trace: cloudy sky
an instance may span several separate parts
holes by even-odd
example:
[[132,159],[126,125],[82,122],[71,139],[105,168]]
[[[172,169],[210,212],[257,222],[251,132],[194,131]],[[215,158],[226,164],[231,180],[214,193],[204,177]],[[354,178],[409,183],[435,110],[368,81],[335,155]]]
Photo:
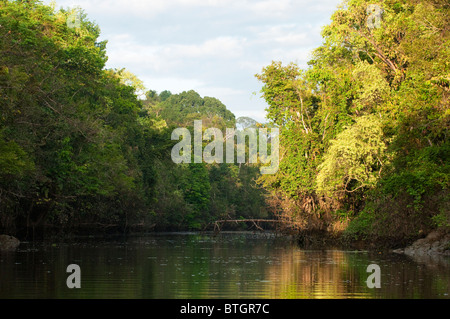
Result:
[[137,75],[144,83],[146,88],[158,91],[169,90],[174,94],[193,89],[203,96],[210,96],[218,98],[237,116],[248,116],[260,121],[264,121],[266,104],[260,96],[261,83],[253,76],[273,61],[294,62],[305,68],[311,50],[322,43],[320,33],[322,26],[329,23],[331,14],[342,1],[338,0],[60,0],[48,1],[44,3],[54,2],[57,8],[68,8],[81,7],[88,16],[89,20],[96,22],[102,30],[101,40],[107,40],[108,68],[125,68]]

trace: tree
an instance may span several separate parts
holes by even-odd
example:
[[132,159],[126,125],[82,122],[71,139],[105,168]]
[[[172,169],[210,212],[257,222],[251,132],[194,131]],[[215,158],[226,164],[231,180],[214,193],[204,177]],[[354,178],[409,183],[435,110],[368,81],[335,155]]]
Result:
[[[323,44],[313,51],[307,69],[301,70],[294,64],[283,65],[277,61],[266,67],[256,76],[263,84],[261,92],[269,106],[267,110],[268,118],[272,123],[280,126],[280,168],[275,176],[264,176],[261,181],[271,192],[273,202],[285,208],[286,220],[301,220],[302,227],[330,229],[334,220],[328,216],[338,209],[350,212],[356,223],[359,215],[378,214],[379,218],[363,219],[367,221],[383,220],[375,234],[396,233],[390,226],[404,223],[405,236],[417,236],[420,229],[428,229],[433,220],[448,218],[436,217],[437,212],[446,210],[444,203],[448,192],[448,162],[443,159],[448,149],[449,105],[448,101],[449,83],[449,42],[448,29],[449,21],[448,6],[445,1],[382,1],[375,4],[365,0],[350,0],[344,2],[332,15],[330,24],[322,30]],[[395,214],[385,216],[386,206],[398,207],[397,203],[404,203]],[[375,229],[371,223],[365,223],[364,230]]]
[[[73,27],[67,22],[71,13],[63,10],[56,12],[52,8],[37,1],[4,1],[0,7],[0,52],[0,84],[0,100],[2,147],[5,151],[1,174],[8,174],[8,178],[0,181],[1,207],[2,216],[14,216],[13,220],[2,223],[2,227],[13,227],[16,222],[22,227],[35,227],[47,223],[58,225],[68,225],[83,222],[110,220],[126,225],[125,207],[140,202],[136,188],[139,184],[139,175],[131,149],[137,145],[132,143],[139,131],[138,114],[141,106],[134,93],[135,88],[122,84],[114,72],[103,70],[106,60],[105,43],[97,41],[100,29],[81,12],[78,27]],[[17,156],[21,158],[12,166],[10,160]]]
[[336,139],[332,141],[330,146],[324,156],[323,162],[318,166],[317,185],[317,192],[329,195],[337,194],[343,196],[338,192],[353,192],[364,187],[374,187],[379,179],[382,168],[386,164],[385,157],[386,145],[383,138],[383,134],[381,122],[375,115],[369,115],[358,118],[356,122],[337,135]]
[[[214,123],[219,128],[234,127],[235,116],[227,109],[225,105],[215,98],[209,97],[202,98],[197,92],[191,90],[189,91],[185,91],[179,94],[170,95],[168,98],[161,102],[161,116],[169,125],[184,126],[193,125],[193,120],[204,120],[205,125],[212,125]],[[221,120],[217,121],[219,117]]]

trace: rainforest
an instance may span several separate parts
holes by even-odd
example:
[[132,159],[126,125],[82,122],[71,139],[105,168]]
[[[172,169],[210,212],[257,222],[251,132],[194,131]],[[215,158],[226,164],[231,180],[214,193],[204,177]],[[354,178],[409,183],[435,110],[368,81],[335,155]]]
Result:
[[[344,243],[360,242],[402,247],[436,230],[448,231],[450,225],[449,176],[450,145],[448,141],[450,73],[449,5],[447,1],[383,0],[374,12],[375,16],[368,20],[368,0],[346,0],[332,15],[330,24],[322,29],[323,43],[314,50],[306,68],[274,61],[255,75],[261,85],[260,95],[267,102],[266,121],[262,123],[247,117],[237,118],[219,99],[201,95],[193,89],[174,94],[168,90],[159,92],[145,87],[137,76],[125,69],[106,69],[107,41],[99,41],[100,28],[83,13],[75,27],[70,22],[71,12],[35,1],[1,0],[0,10],[0,232],[28,239],[70,234],[127,233],[151,231],[211,230],[217,220],[277,220],[257,227],[270,227],[295,236],[302,245],[327,240]],[[261,163],[250,162],[248,151],[245,162],[195,163],[174,163],[170,153],[178,141],[170,138],[175,128],[186,128],[193,132],[194,120],[201,120],[204,128],[268,129],[279,129],[279,170],[272,174],[260,174]],[[242,230],[256,223],[228,223],[227,229]]]

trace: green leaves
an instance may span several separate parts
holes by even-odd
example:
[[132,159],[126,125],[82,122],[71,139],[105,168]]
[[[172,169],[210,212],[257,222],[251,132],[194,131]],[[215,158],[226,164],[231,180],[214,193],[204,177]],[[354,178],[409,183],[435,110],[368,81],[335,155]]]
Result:
[[187,167],[175,166],[170,157],[172,142],[168,125],[193,125],[193,120],[202,119],[205,127],[212,126],[222,129],[235,126],[235,116],[215,97],[202,97],[193,90],[178,94],[150,91],[146,94],[146,100],[139,99],[145,91],[142,81],[125,69],[105,70],[106,54],[104,41],[99,43],[100,27],[89,21],[82,11],[58,11],[37,1],[2,1],[0,9],[0,227],[29,226],[44,223],[66,227],[92,223],[114,224],[123,229],[134,223],[164,227],[199,229],[216,217],[236,213],[243,216],[256,215],[265,210],[260,188],[254,187],[254,181],[259,175],[257,167],[221,166],[219,176],[213,165],[197,164]]
[[28,156],[23,149],[13,141],[7,141],[4,139],[4,135],[2,131],[0,131],[0,174],[1,178],[17,178],[22,176],[26,173],[34,169],[34,163],[30,160]]
[[389,84],[384,77],[382,71],[372,64],[370,64],[366,61],[364,61],[356,64],[356,65],[352,73],[355,83],[358,87],[357,98],[355,101],[356,110],[361,111],[370,112],[382,110],[382,106],[389,97],[390,91]]
[[[436,214],[438,205],[448,193],[449,179],[444,177],[449,169],[449,162],[436,155],[444,153],[448,146],[449,108],[448,98],[449,60],[449,7],[442,1],[383,1],[376,3],[366,0],[348,0],[331,17],[331,23],[323,28],[323,45],[314,50],[307,69],[301,70],[294,64],[283,65],[276,61],[263,69],[261,74],[256,76],[263,84],[261,92],[268,105],[267,112],[269,120],[280,126],[280,168],[276,176],[265,176],[260,180],[272,193],[273,199],[280,206],[287,207],[281,217],[287,219],[294,218],[294,205],[303,218],[309,220],[311,211],[320,212],[344,207],[362,214],[360,226],[369,229],[376,218],[370,214],[376,214],[388,223],[397,218],[383,212],[383,198],[387,203],[393,198],[401,198],[412,203],[399,208],[398,216],[410,214],[409,209],[423,210],[427,202],[432,212],[418,214],[422,220],[411,220],[412,227],[405,220],[405,229],[414,229],[421,223],[430,223],[429,216]],[[311,222],[312,227],[326,227],[327,223]],[[370,206],[371,212],[357,211]],[[286,205],[287,197],[293,205]],[[310,208],[311,197],[315,208]]]
[[224,104],[217,99],[212,97],[201,97],[197,92],[190,90],[174,95],[162,92],[163,97],[159,106],[160,110],[160,116],[170,125],[187,127],[185,126],[192,126],[194,120],[203,120],[205,126],[216,127],[223,130],[228,127],[234,127],[235,123],[235,116],[228,110]]
[[300,77],[301,73],[300,69],[296,65],[292,63],[286,66],[282,66],[280,62],[272,62],[272,64],[264,68],[261,74],[256,75],[257,79],[264,83],[264,85],[261,91],[263,97],[270,107],[266,109],[267,113],[267,118],[277,125],[285,125],[291,118],[292,114],[299,104],[299,98],[296,89],[297,87],[296,80]]
[[387,164],[385,155],[386,145],[384,141],[380,118],[374,115],[360,117],[352,126],[347,127],[344,131],[337,135],[336,139],[331,142],[331,145],[325,154],[323,163],[319,165],[317,179],[317,191],[332,196],[334,192],[352,192],[363,187],[373,187],[379,178],[382,167]]
[[[83,17],[76,33],[67,26],[65,16],[36,1],[5,1],[0,8],[0,66],[0,123],[1,127],[0,154],[0,191],[1,195],[0,210],[5,213],[17,211],[38,216],[37,220],[41,222],[50,210],[52,214],[77,217],[87,210],[93,219],[103,214],[92,208],[104,201],[110,201],[110,208],[117,204],[109,200],[115,196],[124,204],[133,197],[128,194],[135,190],[139,177],[133,155],[128,152],[128,145],[139,130],[138,113],[141,107],[134,94],[133,89],[120,83],[119,79],[111,77],[103,69],[105,60],[104,47],[95,43],[99,34],[96,26]],[[130,198],[123,201],[124,194]]]

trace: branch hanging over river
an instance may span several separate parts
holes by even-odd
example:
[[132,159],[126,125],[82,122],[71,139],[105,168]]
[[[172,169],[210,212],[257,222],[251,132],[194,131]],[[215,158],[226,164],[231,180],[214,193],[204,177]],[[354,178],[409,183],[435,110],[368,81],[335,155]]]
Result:
[[220,232],[221,224],[228,223],[237,223],[235,224],[242,223],[251,223],[253,227],[261,231],[265,230],[258,224],[263,223],[283,223],[285,222],[280,220],[262,219],[235,219],[233,220],[218,220],[213,223],[214,225],[214,231],[216,232]]

